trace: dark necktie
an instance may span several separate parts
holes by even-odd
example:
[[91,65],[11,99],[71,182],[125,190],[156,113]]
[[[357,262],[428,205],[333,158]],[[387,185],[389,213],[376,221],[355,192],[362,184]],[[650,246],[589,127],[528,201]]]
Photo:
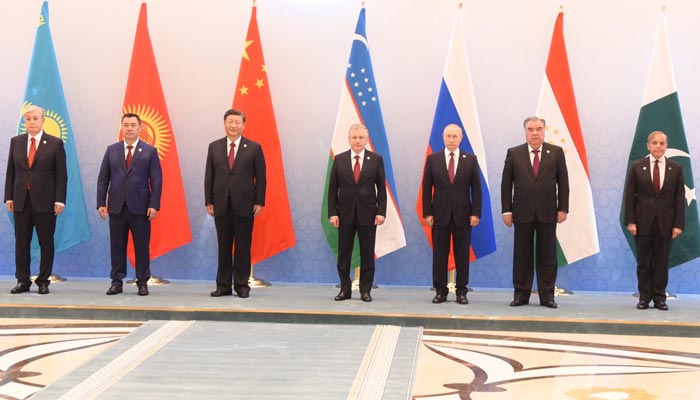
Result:
[[455,172],[454,153],[452,152],[449,154],[450,158],[448,166],[448,173],[451,184],[454,184]]
[[659,164],[659,162],[658,158],[655,162],[653,173],[653,178],[652,180],[654,192],[657,194],[660,192],[660,172],[658,162]]
[[355,155],[354,160],[355,158],[355,162],[353,172],[355,183],[358,183],[360,178],[361,169],[359,161],[360,161],[360,157],[359,155]]
[[228,160],[229,168],[232,169],[233,167],[234,162],[235,158],[235,143],[232,143],[230,149],[228,156]]
[[133,147],[132,145],[128,145],[127,148],[128,152],[126,158],[126,169],[129,170],[131,165],[132,157],[133,159],[132,151]]
[[28,159],[28,164],[30,168],[32,167],[34,160],[36,152],[36,141],[35,137],[30,139],[31,142],[29,150]]
[[538,149],[533,149],[534,157],[532,166],[533,168],[534,175],[537,176],[538,174],[539,166],[540,162],[539,155],[538,155],[540,150]]

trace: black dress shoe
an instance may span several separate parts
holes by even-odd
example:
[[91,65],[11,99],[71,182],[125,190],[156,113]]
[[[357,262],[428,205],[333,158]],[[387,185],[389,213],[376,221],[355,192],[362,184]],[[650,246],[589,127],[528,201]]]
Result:
[[250,291],[248,290],[240,290],[242,291],[238,291],[237,294],[239,298],[249,298],[250,296]]
[[510,304],[511,307],[515,307],[519,306],[528,305],[530,301],[518,299],[514,299]]
[[106,294],[109,295],[115,295],[123,292],[123,287],[121,286],[113,285],[107,290]]
[[637,309],[642,310],[648,309],[649,305],[649,301],[645,300],[639,300],[639,301],[636,306]]
[[361,293],[361,300],[364,302],[370,302],[372,301],[372,297],[371,297],[370,293]]
[[341,301],[346,300],[351,298],[351,292],[347,292],[341,291],[335,296],[334,300],[337,301]]
[[214,291],[213,291],[210,293],[211,297],[215,297],[230,296],[232,295],[232,291],[230,290],[222,290],[218,289]]
[[654,304],[654,308],[655,308],[659,310],[666,311],[668,310],[668,306],[665,301],[655,301]]
[[435,295],[436,296],[432,299],[432,303],[437,304],[442,303],[446,301],[446,295],[444,294],[439,293]]
[[13,294],[17,294],[27,292],[31,291],[30,290],[30,285],[18,284],[13,288],[11,289],[10,293]]
[[49,285],[40,285],[38,289],[38,293],[43,295],[51,293],[50,292],[48,286]]
[[553,300],[549,300],[545,301],[540,303],[540,305],[545,307],[554,309],[558,308],[558,304]]
[[469,304],[469,302],[466,295],[462,294],[463,295],[457,295],[457,303],[460,304],[464,305]]
[[145,285],[138,287],[138,295],[141,296],[145,296],[149,295],[149,291],[147,286]]

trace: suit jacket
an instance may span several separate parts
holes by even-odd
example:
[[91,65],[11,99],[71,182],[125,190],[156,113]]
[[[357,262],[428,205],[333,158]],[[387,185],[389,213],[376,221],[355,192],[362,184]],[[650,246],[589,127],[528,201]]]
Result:
[[561,147],[547,143],[543,143],[540,154],[540,163],[537,176],[535,176],[530,159],[528,144],[527,143],[508,149],[502,176],[501,191],[502,213],[512,212],[514,223],[528,223],[536,220],[547,223],[556,223],[558,211],[568,212],[569,204],[569,187],[568,174],[564,152]]
[[32,167],[28,165],[28,154],[27,150],[28,134],[16,136],[11,139],[6,176],[4,201],[13,200],[14,208],[17,212],[23,211],[27,195],[27,183],[31,184],[31,207],[37,212],[48,212],[53,211],[55,202],[66,203],[67,181],[66,156],[62,140],[43,132],[41,142],[38,146]]
[[229,199],[232,205],[234,215],[244,217],[253,217],[253,205],[265,206],[266,180],[266,166],[263,151],[261,145],[244,137],[241,138],[232,169],[228,167],[228,159],[227,138],[225,137],[212,142],[209,146],[206,163],[204,187],[205,191],[205,205],[213,204],[215,216],[225,216]]
[[107,147],[98,175],[97,190],[97,208],[107,206],[110,214],[120,214],[125,203],[132,214],[146,215],[148,208],[160,209],[160,204],[162,188],[162,172],[160,162],[156,148],[146,143],[140,139],[133,151],[133,155],[129,171],[126,168],[124,146],[124,141],[120,141]]
[[386,216],[387,199],[384,166],[382,156],[369,150],[365,150],[359,182],[355,183],[351,158],[351,149],[335,156],[329,177],[328,212],[329,217],[338,216],[341,223],[352,223],[356,213],[359,225],[373,225],[376,215]]
[[428,156],[424,167],[422,187],[423,217],[433,215],[435,226],[447,226],[453,216],[456,226],[468,226],[470,216],[481,217],[482,194],[479,165],[476,156],[460,151],[459,158],[454,178],[454,185],[450,181],[444,151],[443,149]]
[[670,237],[674,228],[685,229],[685,189],[682,165],[667,158],[666,161],[664,181],[659,193],[654,193],[651,175],[652,166],[650,157],[646,157],[633,163],[627,175],[624,199],[625,209],[624,220],[626,225],[632,223],[637,225],[638,234],[646,235],[651,234],[653,218],[657,217],[661,235]]

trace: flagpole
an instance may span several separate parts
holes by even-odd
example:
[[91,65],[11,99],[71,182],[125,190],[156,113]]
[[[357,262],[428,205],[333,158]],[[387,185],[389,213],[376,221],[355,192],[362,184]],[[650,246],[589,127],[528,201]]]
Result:
[[251,265],[251,271],[248,282],[250,287],[260,288],[263,287],[268,287],[273,285],[261,278],[258,278],[254,276],[254,265]]

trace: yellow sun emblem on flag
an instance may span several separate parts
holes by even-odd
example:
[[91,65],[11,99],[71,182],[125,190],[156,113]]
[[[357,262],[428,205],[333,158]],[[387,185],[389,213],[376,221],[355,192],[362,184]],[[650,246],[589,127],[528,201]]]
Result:
[[[65,143],[69,134],[66,123],[62,116],[53,110],[49,109],[44,109],[44,119],[43,128],[44,132],[60,139]],[[26,134],[27,132],[23,119],[21,119],[19,134]],[[21,113],[23,116],[25,108],[33,104],[30,102],[26,102],[23,104]]]
[[173,143],[173,134],[168,122],[161,113],[150,106],[141,104],[137,105],[129,104],[123,108],[123,113],[133,113],[139,115],[142,121],[142,125],[141,132],[139,136],[141,140],[153,146],[158,150],[158,154],[161,161],[166,158]]

